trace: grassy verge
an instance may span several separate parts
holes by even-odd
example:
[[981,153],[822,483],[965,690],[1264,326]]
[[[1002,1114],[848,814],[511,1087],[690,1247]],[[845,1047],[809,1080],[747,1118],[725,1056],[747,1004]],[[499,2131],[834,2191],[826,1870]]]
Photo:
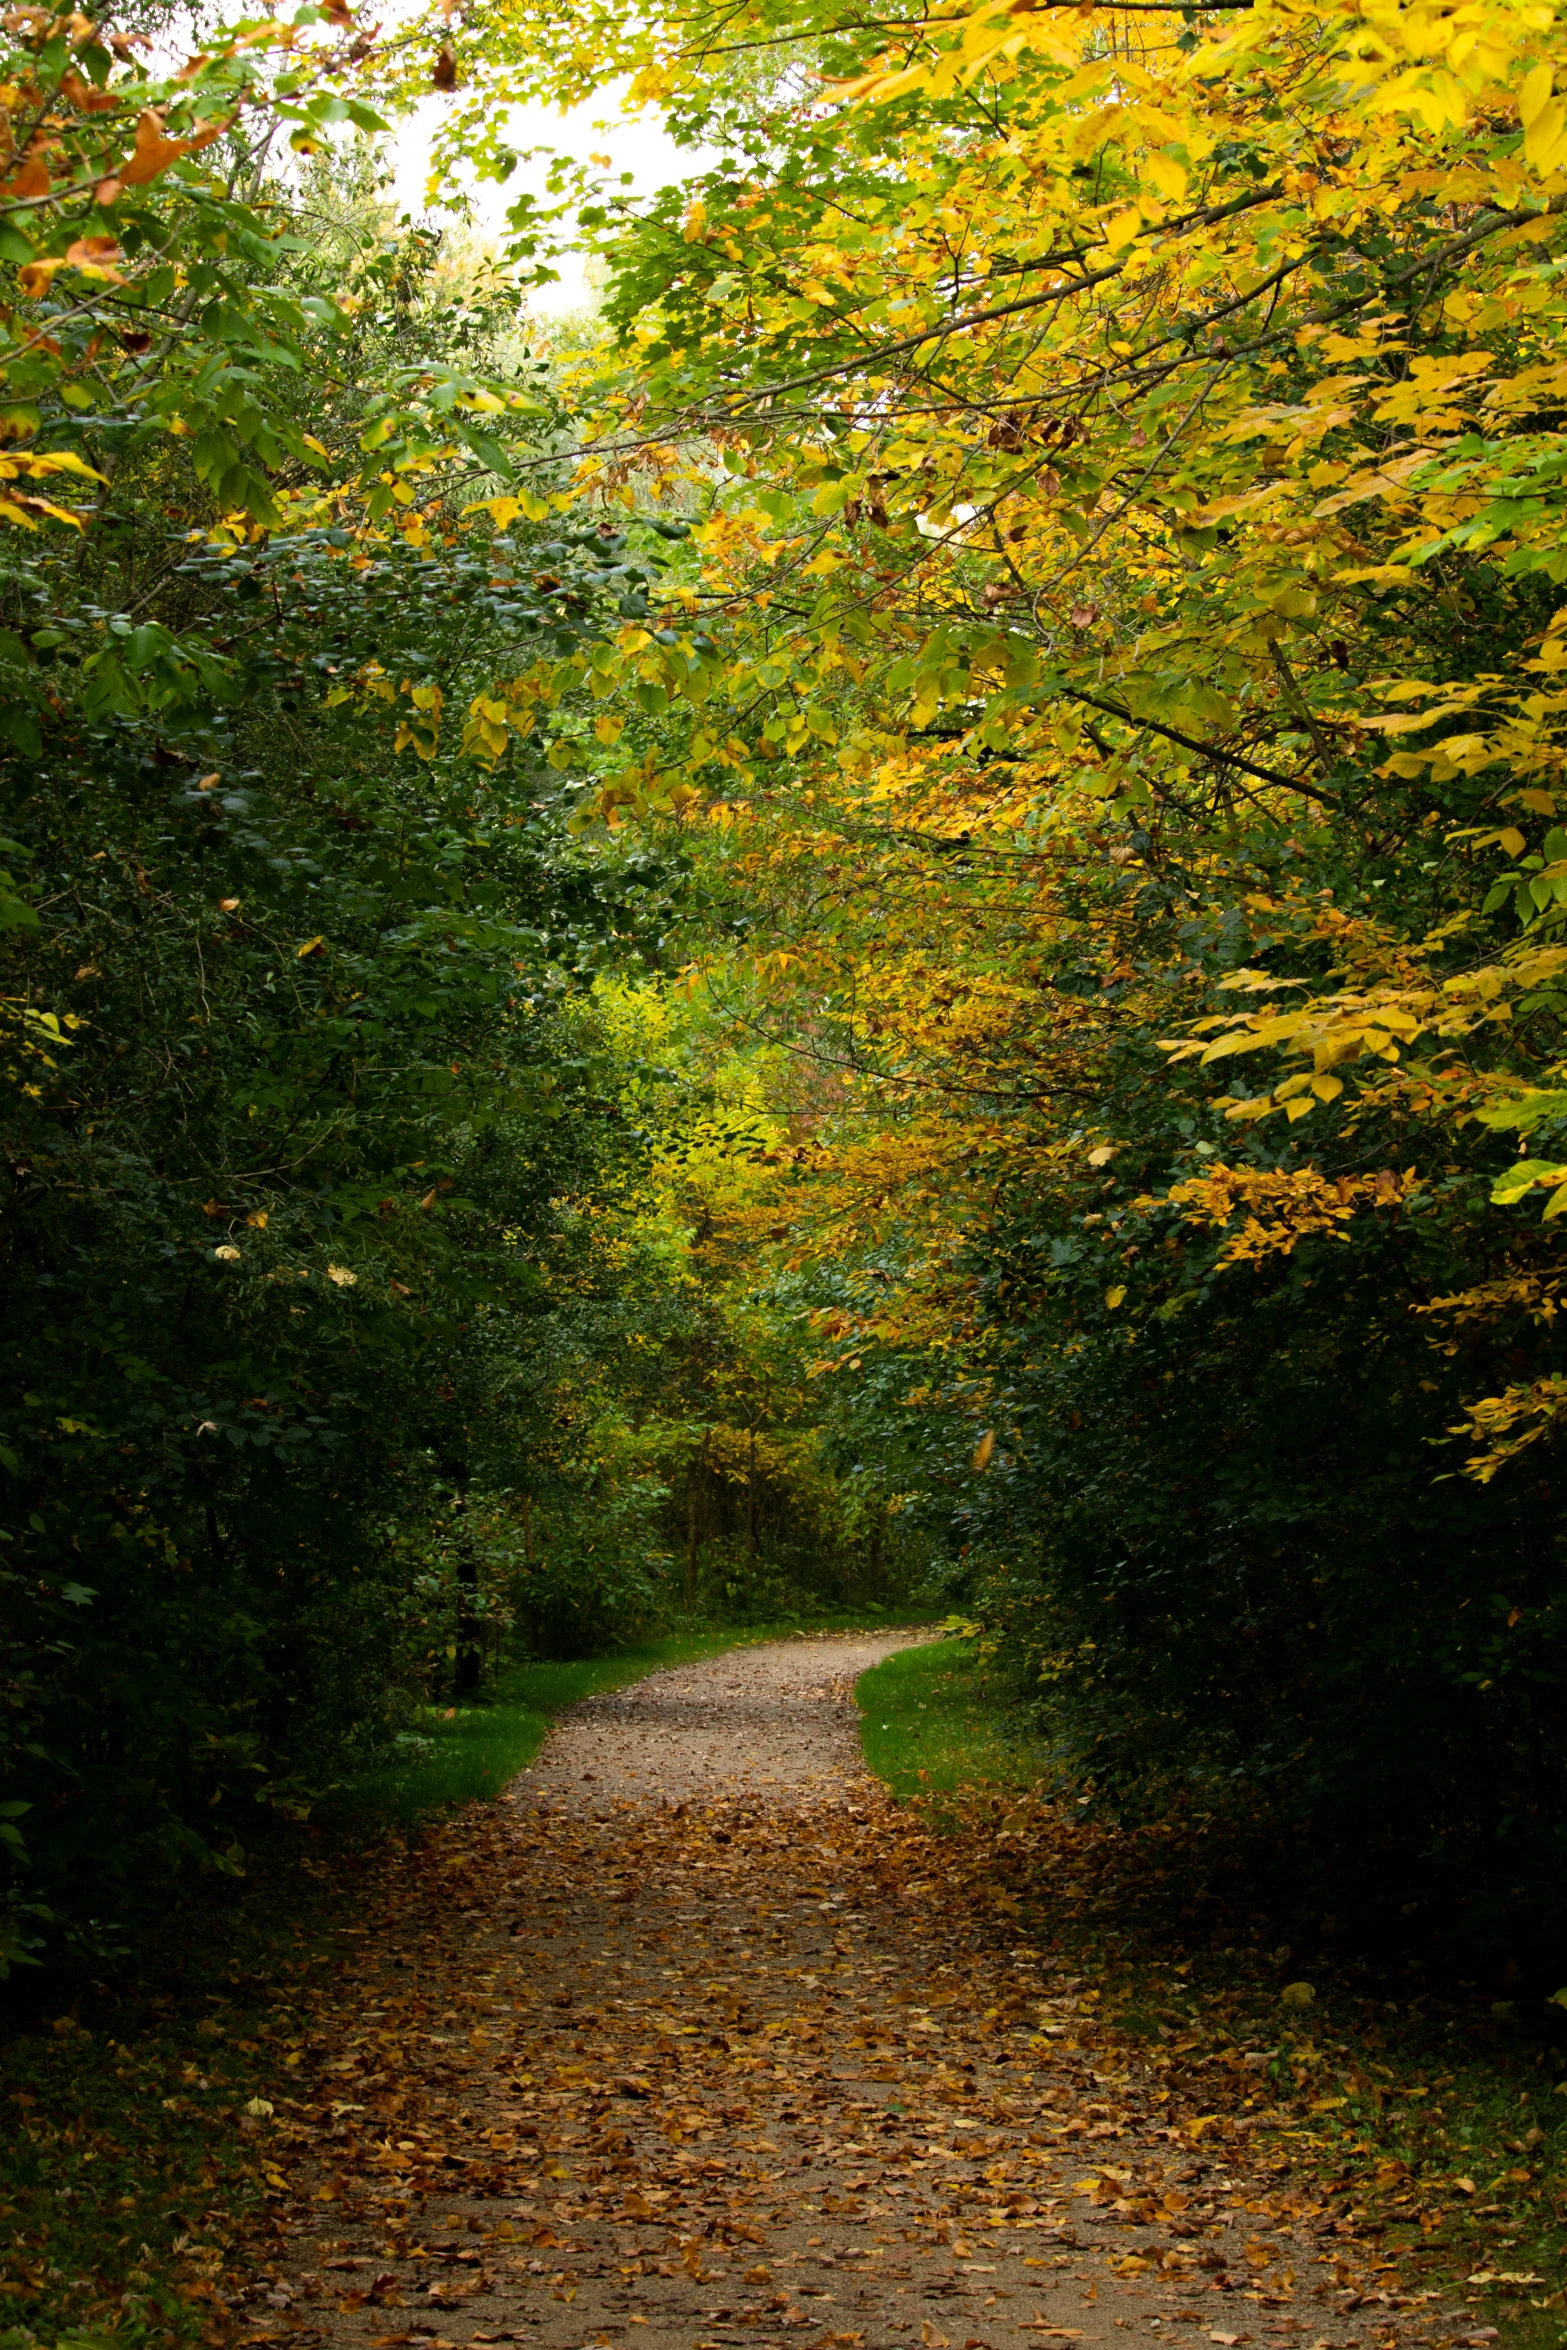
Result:
[[367,1821],[408,1821],[447,1804],[491,1798],[534,1759],[556,1712],[588,1696],[623,1687],[657,1670],[719,1655],[737,1647],[801,1634],[875,1629],[910,1619],[893,1610],[867,1610],[742,1628],[677,1632],[596,1658],[558,1662],[537,1662],[508,1669],[481,1704],[426,1710],[402,1761],[363,1775],[339,1791],[323,1815],[328,1823],[351,1827]]
[[869,1767],[902,1800],[922,1793],[943,1795],[974,1784],[999,1787],[1031,1786],[1049,1773],[1049,1757],[1042,1744],[1014,1731],[996,1701],[968,1643],[952,1638],[899,1652],[860,1678],[856,1693],[862,1716],[862,1741]]
[[989,1906],[1009,1936],[1025,1935],[1074,1971],[1070,2048],[1093,2048],[1104,2079],[1131,2058],[1160,2101],[1171,2139],[1191,2142],[1193,2158],[1290,2177],[1332,2211],[1351,2291],[1398,2309],[1440,2296],[1468,2332],[1500,2324],[1517,2350],[1556,2350],[1567,2341],[1567,2053],[1555,2008],[1535,2016],[1479,1984],[1435,1981],[1415,1962],[1285,1946],[1237,1870],[1225,1890],[1202,1824],[1184,1820],[1123,1827],[1051,1797],[1048,1750],[1016,1732],[962,1642],[942,1642],[896,1656],[862,1677],[857,1689],[868,1766],[944,1835],[951,1891]]

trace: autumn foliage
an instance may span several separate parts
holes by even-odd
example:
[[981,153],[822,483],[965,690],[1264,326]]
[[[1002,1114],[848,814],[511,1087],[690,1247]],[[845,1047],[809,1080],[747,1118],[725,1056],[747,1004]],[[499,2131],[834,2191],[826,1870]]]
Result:
[[[1566,1194],[1563,435],[1567,117],[1560,27],[1545,0],[854,13],[813,3],[560,13],[506,0],[377,34],[336,7],[154,38],[20,9],[9,18],[5,442],[7,1387],[11,1949],[52,1930],[29,1839],[52,1820],[58,1874],[239,1861],[224,1804],[303,1805],[451,1664],[466,1690],[516,1622],[549,1645],[699,1599],[751,1607],[838,1545],[865,1589],[926,1569],[983,1631],[1076,1782],[1128,1813],[1188,1803],[1266,1823],[1305,1907],[1512,1949],[1548,1933],[1566,1818],[1554,1248]],[[580,98],[622,76],[702,157],[651,204],[575,186],[605,292],[580,332],[518,326],[550,222],[523,197],[500,257],[457,257],[387,217],[342,138],[446,91],[436,167],[506,178],[511,101]]]
[[[777,1170],[786,1262],[813,1279],[829,1421],[945,1550],[950,1580],[1077,1771],[1120,1805],[1254,1808],[1283,1827],[1292,1888],[1309,1905],[1498,1942],[1526,1940],[1558,1875],[1565,1756],[1551,1725],[1562,1666],[1553,1332],[1563,993],[1561,386],[1562,35],[1549,8],[1269,5],[1225,11],[950,10],[867,27],[833,10],[676,11],[560,58],[527,10],[502,10],[474,55],[457,140],[504,91],[577,88],[604,64],[728,159],[599,237],[610,275],[598,418],[576,476],[587,498],[670,497],[693,516],[700,559],[622,656],[674,642],[700,682],[601,762],[589,812],[687,841],[747,940],[695,947],[702,983],[819,1072],[818,1116]],[[566,724],[584,672],[566,666],[553,685]]]

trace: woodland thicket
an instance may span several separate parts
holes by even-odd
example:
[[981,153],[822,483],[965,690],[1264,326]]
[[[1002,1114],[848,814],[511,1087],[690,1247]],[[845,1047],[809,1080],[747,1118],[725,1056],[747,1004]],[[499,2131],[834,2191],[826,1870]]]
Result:
[[[603,1639],[663,1613],[895,1595],[916,1574],[962,1609],[1077,1803],[1210,1823],[1231,1860],[1319,1923],[1526,1955],[1559,1935],[1567,1806],[1556,1217],[1565,1209],[1567,123],[1562,32],[1545,0],[852,9],[802,0],[559,10],[476,0],[380,35],[345,6],[241,17],[6,18],[5,687],[4,1726],[14,1952],[109,1931],[127,1883],[182,1864],[239,1867],[257,1815],[302,1807],[437,1691],[471,1692],[504,1646]],[[688,179],[639,209],[589,165],[514,207],[498,254],[384,213],[368,157],[400,107],[444,91],[436,192],[514,171],[508,108],[620,81],[692,147]],[[542,333],[526,300],[568,227],[598,254],[594,315]]]

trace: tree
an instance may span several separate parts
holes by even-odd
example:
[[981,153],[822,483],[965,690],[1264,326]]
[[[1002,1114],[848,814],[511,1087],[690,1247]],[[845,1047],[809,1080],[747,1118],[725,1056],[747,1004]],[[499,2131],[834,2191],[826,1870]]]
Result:
[[[1385,12],[1269,4],[1238,11],[956,12],[865,24],[836,10],[671,11],[557,59],[522,9],[469,61],[468,122],[499,92],[619,71],[726,159],[600,235],[611,276],[600,439],[578,464],[584,495],[615,465],[683,476],[703,566],[657,614],[695,668],[699,635],[717,648],[700,708],[671,704],[655,754],[601,780],[600,815],[677,833],[748,931],[711,940],[714,972],[747,962],[776,1041],[828,1071],[842,1098],[816,1146],[783,1174],[790,1262],[822,1266],[821,1326],[842,1408],[878,1421],[888,1480],[915,1455],[964,1577],[1098,1783],[1122,1798],[1198,1778],[1297,1821],[1330,1865],[1352,1820],[1384,1903],[1490,1888],[1503,1934],[1558,1875],[1563,1759],[1541,1700],[1562,1676],[1553,1233],[1518,1213],[1538,1185],[1562,1201],[1559,790],[1564,551],[1559,518],[1561,31],[1543,6]],[[1498,1132],[1544,1146],[1509,1170]]]

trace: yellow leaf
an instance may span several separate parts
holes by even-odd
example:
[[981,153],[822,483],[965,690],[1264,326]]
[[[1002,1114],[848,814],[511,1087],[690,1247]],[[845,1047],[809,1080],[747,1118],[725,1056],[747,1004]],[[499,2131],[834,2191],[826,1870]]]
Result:
[[1105,1294],[1105,1303],[1108,1309],[1114,1310],[1120,1306],[1124,1300],[1127,1293],[1126,1286],[1121,1283],[1108,1289]]
[[1144,160],[1144,168],[1148,177],[1161,194],[1172,201],[1178,202],[1185,197],[1188,183],[1188,174],[1184,165],[1167,152],[1151,152]]
[[1551,97],[1553,84],[1553,69],[1549,61],[1541,61],[1526,76],[1519,95],[1519,117],[1524,130],[1529,130],[1543,110]]
[[1567,109],[1559,99],[1550,98],[1525,131],[1524,150],[1526,159],[1533,168],[1543,173],[1554,169],[1567,142]]
[[1110,220],[1105,227],[1106,240],[1113,252],[1119,252],[1129,245],[1138,234],[1142,226],[1141,213],[1134,207],[1123,211]]
[[1498,844],[1507,856],[1517,858],[1523,854],[1527,845],[1525,836],[1514,827],[1507,827],[1498,834]]
[[319,935],[307,941],[296,950],[296,959],[305,959],[326,952],[326,943],[324,937]]

